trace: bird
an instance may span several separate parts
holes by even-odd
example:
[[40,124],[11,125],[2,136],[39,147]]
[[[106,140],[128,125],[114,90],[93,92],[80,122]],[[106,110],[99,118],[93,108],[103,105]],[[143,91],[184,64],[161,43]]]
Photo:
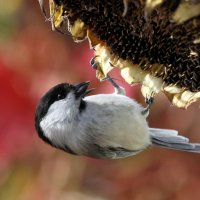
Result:
[[137,154],[152,146],[157,146],[177,150],[200,153],[200,144],[190,143],[188,138],[178,135],[178,131],[169,129],[151,128],[148,126],[147,117],[149,113],[150,106],[153,101],[153,97],[149,99],[149,105],[144,107],[131,98],[125,95],[125,89],[115,83],[109,75],[107,78],[111,83],[114,86],[115,92],[110,94],[104,94],[88,95],[93,89],[88,89],[90,81],[82,82],[77,84],[61,83],[48,90],[41,98],[36,108],[35,115],[35,128],[40,138],[45,142],[56,148],[64,151],[70,154],[91,157],[97,159],[118,159],[136,155]]
[[[107,73],[114,68],[117,68],[126,82],[132,86],[136,83],[141,83],[141,91],[144,97],[163,92],[174,106],[181,108],[186,108],[193,102],[197,101],[200,97],[200,0],[187,0],[189,1],[179,0],[176,1],[168,0],[95,0],[91,1],[87,0],[50,0],[50,19],[53,29],[59,31],[61,27],[64,32],[69,32],[75,42],[80,42],[84,40],[88,40],[91,48],[93,49],[98,65],[97,74],[97,78],[101,80],[106,77]],[[44,14],[44,4],[43,0],[39,0],[41,8]],[[65,28],[66,23],[69,25]]]

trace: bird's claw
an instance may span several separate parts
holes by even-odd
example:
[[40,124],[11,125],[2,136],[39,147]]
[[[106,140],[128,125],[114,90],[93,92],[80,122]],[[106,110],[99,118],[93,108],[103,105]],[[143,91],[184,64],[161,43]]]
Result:
[[98,56],[94,56],[90,61],[90,64],[93,69],[97,70],[98,62],[96,62],[96,57]]
[[147,106],[142,112],[143,115],[147,117],[149,114],[150,107],[151,107],[154,101],[154,97],[155,93],[153,91],[150,96],[145,98],[145,102],[147,105]]
[[145,102],[149,107],[153,104],[154,100],[154,92],[153,95],[152,93],[150,97],[146,97],[145,100]]
[[[124,88],[119,86],[113,79],[114,78],[110,77],[107,73],[106,78],[105,76],[102,80],[104,81],[107,80],[111,83],[115,90],[116,95],[117,94],[120,94],[125,95],[126,93]],[[93,69],[97,70],[98,66],[98,62],[96,62],[96,57],[98,56],[94,56],[90,61],[90,64]]]

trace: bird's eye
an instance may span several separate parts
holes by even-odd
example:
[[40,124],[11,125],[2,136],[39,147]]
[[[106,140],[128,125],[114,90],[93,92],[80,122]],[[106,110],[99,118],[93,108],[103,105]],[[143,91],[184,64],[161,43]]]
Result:
[[65,95],[61,93],[60,92],[57,96],[57,100],[60,100],[65,98]]

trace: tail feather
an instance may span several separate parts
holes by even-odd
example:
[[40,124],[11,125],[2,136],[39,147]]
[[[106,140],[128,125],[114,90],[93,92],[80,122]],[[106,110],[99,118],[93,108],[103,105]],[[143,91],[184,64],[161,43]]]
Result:
[[158,146],[162,147],[167,148],[178,150],[191,152],[200,153],[200,144],[193,143],[189,143],[189,139],[183,136],[178,135],[178,133],[176,130],[164,129],[160,129],[150,128],[150,133],[152,144]]

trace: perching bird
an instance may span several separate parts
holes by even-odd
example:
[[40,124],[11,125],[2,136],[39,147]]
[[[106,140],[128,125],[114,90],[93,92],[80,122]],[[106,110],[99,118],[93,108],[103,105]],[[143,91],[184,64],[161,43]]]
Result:
[[[59,84],[50,89],[41,99],[36,109],[35,116],[35,127],[41,139],[53,146],[75,155],[82,155],[100,159],[117,159],[135,155],[153,145],[172,149],[200,153],[200,144],[189,143],[188,139],[179,135],[177,131],[173,130],[149,128],[146,119],[150,107],[145,108],[130,98],[124,95],[124,90],[114,83],[116,93],[110,94],[103,94],[93,95],[85,97],[92,89],[88,89],[89,82],[83,82],[76,85],[65,83]],[[112,84],[114,81],[109,78]]]
[[[141,90],[144,97],[149,96],[154,93],[164,92],[172,103],[178,107],[185,108],[193,102],[200,98],[200,0],[176,0],[99,0],[50,0],[50,19],[54,29],[59,30],[61,26],[63,31],[69,31],[75,41],[80,41],[85,39],[89,40],[91,48],[93,48],[98,64],[97,77],[102,80],[112,68],[116,67],[120,69],[122,77],[130,84],[139,83],[143,84]],[[43,0],[39,0],[41,7],[44,11]],[[64,25],[67,20],[69,27],[65,29]]]

